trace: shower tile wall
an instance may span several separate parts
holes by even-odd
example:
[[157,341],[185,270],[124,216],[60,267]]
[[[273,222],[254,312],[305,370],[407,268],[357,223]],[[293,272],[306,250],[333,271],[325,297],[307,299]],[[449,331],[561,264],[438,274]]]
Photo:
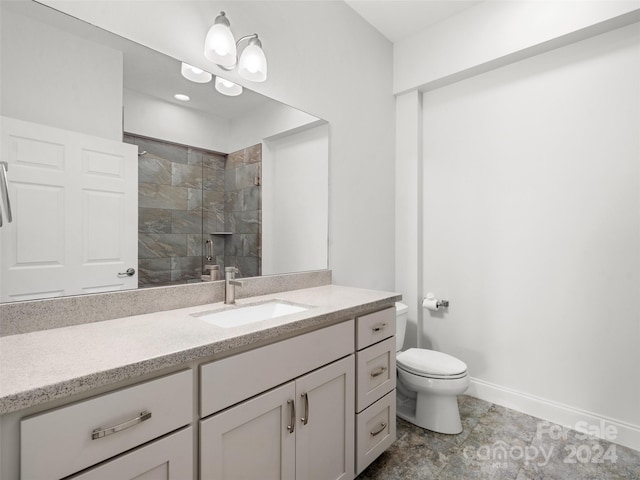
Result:
[[238,266],[239,276],[246,277],[261,275],[261,199],[262,145],[258,144],[229,154],[227,158],[224,180],[224,198],[225,230],[233,233],[225,239],[225,264]]
[[[126,134],[123,141],[137,145],[139,150],[148,152],[138,158],[139,191],[138,256],[139,287],[179,284],[201,281],[203,258],[203,210],[213,209],[210,204],[204,205],[203,198],[211,199],[217,193],[223,199],[225,156],[202,150]],[[219,216],[223,222],[224,215],[219,211]],[[220,245],[219,253],[224,249]]]

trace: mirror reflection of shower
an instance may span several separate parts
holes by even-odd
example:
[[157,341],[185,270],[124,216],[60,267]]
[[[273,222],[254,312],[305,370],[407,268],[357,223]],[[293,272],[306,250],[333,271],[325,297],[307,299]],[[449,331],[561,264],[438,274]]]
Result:
[[226,266],[237,266],[242,277],[261,275],[261,186],[255,179],[261,177],[262,153],[260,144],[248,147],[227,155],[211,151],[126,133],[124,141],[137,145],[139,150],[138,169],[138,255],[139,287],[183,284],[215,279]]

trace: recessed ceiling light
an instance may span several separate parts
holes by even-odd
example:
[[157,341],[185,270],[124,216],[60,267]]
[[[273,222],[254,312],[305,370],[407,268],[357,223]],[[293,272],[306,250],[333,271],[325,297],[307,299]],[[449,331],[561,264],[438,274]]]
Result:
[[190,97],[186,95],[182,94],[176,94],[175,93],[174,98],[180,101],[186,102],[190,100]]

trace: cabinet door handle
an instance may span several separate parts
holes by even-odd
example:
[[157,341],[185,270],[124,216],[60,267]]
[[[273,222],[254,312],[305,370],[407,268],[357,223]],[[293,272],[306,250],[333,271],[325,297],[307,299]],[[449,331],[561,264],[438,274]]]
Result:
[[376,325],[372,327],[371,328],[374,333],[375,333],[379,332],[384,329],[388,326],[387,323],[384,323]]
[[370,372],[371,377],[374,378],[381,375],[388,370],[386,366],[381,366]]
[[286,426],[289,433],[294,433],[295,429],[296,416],[295,411],[295,401],[293,400],[287,400],[287,404],[289,405],[290,409],[290,424]]
[[307,425],[309,418],[309,405],[308,394],[304,393],[300,395],[304,400],[305,407],[305,411],[304,415],[301,419],[303,425]]
[[381,433],[386,429],[387,425],[386,423],[382,422],[379,429],[375,431],[370,432],[371,437],[374,437]]
[[123,430],[127,429],[145,421],[151,418],[152,414],[151,412],[145,410],[140,413],[139,416],[117,425],[105,428],[101,427],[95,428],[92,432],[91,438],[93,440],[108,436]]

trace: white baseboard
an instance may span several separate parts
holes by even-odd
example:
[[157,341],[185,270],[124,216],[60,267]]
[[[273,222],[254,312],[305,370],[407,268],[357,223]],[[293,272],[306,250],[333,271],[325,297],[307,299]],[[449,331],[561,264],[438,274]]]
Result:
[[582,431],[588,431],[594,435],[620,445],[640,451],[640,426],[631,424],[531,395],[475,378],[471,378],[469,388],[465,394],[521,412],[557,424]]

